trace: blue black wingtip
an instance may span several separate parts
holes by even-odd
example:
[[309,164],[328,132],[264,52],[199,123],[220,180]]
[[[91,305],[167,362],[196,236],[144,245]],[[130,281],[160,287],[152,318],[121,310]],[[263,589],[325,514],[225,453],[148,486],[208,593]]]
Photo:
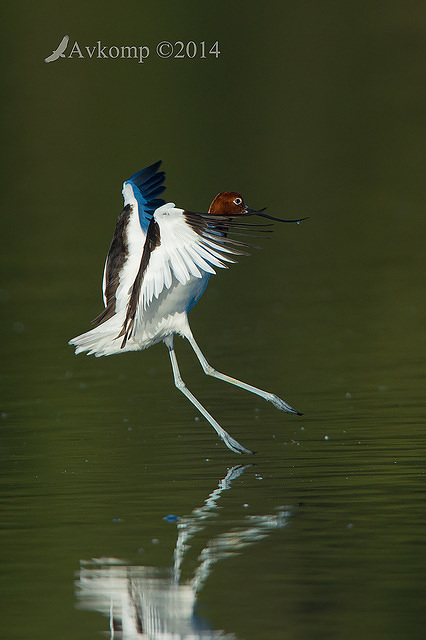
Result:
[[138,188],[146,202],[146,207],[149,211],[153,211],[160,206],[165,203],[165,201],[157,197],[165,191],[165,186],[163,186],[165,178],[165,171],[158,171],[162,161],[159,161],[132,175],[127,181],[131,183]]
[[[139,187],[142,185],[158,172],[158,170],[162,163],[161,160],[153,164],[132,175],[128,180],[134,184]],[[164,177],[164,172],[160,172],[159,176],[160,175]]]

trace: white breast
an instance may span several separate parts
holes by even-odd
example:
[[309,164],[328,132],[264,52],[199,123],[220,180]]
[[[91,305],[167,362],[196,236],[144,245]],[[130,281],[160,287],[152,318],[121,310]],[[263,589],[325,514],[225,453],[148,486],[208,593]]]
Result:
[[130,341],[137,348],[143,349],[162,340],[168,335],[175,332],[185,335],[187,324],[187,314],[201,297],[209,281],[209,274],[205,273],[201,278],[191,277],[184,286],[174,277],[171,287],[162,291],[158,298],[154,298],[149,306],[143,313],[137,321],[134,333]]

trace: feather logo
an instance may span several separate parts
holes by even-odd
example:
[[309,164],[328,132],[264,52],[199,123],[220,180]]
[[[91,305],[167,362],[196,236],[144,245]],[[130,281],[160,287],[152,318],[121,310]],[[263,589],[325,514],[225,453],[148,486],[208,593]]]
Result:
[[45,58],[45,62],[48,63],[53,62],[57,60],[61,57],[66,57],[64,53],[68,45],[69,40],[69,36],[65,35],[62,39],[58,46],[52,53],[52,54]]

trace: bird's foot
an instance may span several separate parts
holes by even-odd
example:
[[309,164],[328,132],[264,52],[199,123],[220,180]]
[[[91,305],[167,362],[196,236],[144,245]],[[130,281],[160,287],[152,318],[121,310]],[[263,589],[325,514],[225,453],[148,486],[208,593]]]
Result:
[[287,413],[290,413],[299,415],[303,415],[302,413],[293,408],[293,407],[277,396],[273,394],[270,394],[270,402],[278,409]]
[[235,453],[242,454],[255,454],[255,452],[246,448],[233,438],[225,431],[225,434],[221,434],[222,439],[228,448]]

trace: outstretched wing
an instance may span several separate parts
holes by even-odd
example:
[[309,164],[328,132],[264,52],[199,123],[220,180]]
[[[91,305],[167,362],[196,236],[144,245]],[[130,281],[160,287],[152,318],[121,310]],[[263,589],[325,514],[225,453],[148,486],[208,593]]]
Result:
[[163,185],[165,174],[159,171],[160,161],[131,176],[123,185],[124,209],[118,218],[114,234],[105,263],[103,278],[103,297],[105,309],[92,323],[96,326],[104,322],[126,307],[129,301],[129,293],[137,275],[140,266],[142,254],[150,221],[156,208],[165,203],[157,197],[166,189]]
[[227,268],[227,263],[235,263],[234,256],[249,255],[245,249],[253,246],[230,237],[230,235],[250,235],[254,227],[262,227],[270,225],[253,225],[237,221],[229,217],[188,212],[178,208],[171,202],[156,210],[150,222],[138,273],[134,282],[121,335],[123,339],[122,347],[132,335],[135,325],[141,321],[144,313],[155,298],[159,298],[164,289],[170,289],[174,283],[187,284],[191,278],[201,278],[207,274],[216,274],[215,268]]
[[158,162],[131,176],[123,185],[123,195],[126,205],[129,197],[129,201],[135,199],[137,203],[140,223],[142,229],[146,233],[150,221],[155,210],[159,207],[165,204],[165,200],[157,198],[166,190],[163,185],[165,178],[165,171],[158,171],[162,161]]
[[[174,278],[184,286],[191,277],[201,278],[205,274],[216,274],[215,268],[227,268],[227,263],[235,263],[233,256],[248,255],[244,249],[250,245],[232,239],[225,235],[225,223],[216,216],[209,216],[214,220],[209,222],[200,214],[190,213],[168,204],[155,211],[154,221],[158,226],[159,241],[151,256],[143,281],[141,291],[141,304],[145,310],[155,296],[157,299],[164,288],[170,288]],[[227,232],[232,223],[228,217]]]

